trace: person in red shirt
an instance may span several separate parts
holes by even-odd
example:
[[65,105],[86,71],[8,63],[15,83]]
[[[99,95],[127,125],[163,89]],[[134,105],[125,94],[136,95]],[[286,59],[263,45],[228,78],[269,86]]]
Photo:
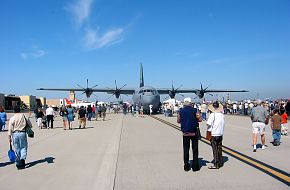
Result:
[[281,110],[281,120],[282,118],[281,123],[281,134],[287,136],[288,134],[288,125],[287,127],[288,123],[287,122],[288,116],[285,110],[283,110],[285,109]]

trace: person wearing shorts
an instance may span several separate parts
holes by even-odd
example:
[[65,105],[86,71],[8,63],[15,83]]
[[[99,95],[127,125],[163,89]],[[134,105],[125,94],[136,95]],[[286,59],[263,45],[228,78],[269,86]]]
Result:
[[261,100],[257,100],[257,106],[253,108],[253,109],[251,113],[252,126],[253,136],[253,152],[256,152],[257,148],[257,137],[259,133],[261,137],[262,147],[263,151],[265,148],[265,134],[264,136],[265,130],[265,126],[266,126],[265,122],[269,117],[269,115],[267,111],[263,106],[262,108],[262,102]]
[[265,123],[261,122],[253,122],[252,124],[253,130],[253,134],[258,134],[263,135],[265,132],[265,125],[266,127]]

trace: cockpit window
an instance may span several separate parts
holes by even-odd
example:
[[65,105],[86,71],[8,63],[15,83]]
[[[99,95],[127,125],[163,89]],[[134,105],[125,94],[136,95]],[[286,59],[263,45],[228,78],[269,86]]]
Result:
[[139,91],[139,94],[150,93],[154,95],[158,94],[156,93],[158,92],[154,89],[143,89]]
[[147,92],[151,92],[152,94],[152,90],[150,89],[144,89],[144,92],[149,93]]

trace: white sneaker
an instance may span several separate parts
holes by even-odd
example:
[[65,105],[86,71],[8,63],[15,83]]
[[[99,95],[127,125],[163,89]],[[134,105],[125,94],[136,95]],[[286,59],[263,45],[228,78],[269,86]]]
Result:
[[262,145],[262,150],[263,150],[267,147],[265,145]]
[[253,145],[253,152],[256,152],[256,145]]

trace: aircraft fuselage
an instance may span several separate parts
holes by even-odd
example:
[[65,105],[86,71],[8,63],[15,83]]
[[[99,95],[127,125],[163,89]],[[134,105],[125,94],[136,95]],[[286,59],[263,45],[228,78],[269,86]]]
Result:
[[149,86],[144,86],[135,90],[135,91],[132,98],[133,100],[134,105],[138,105],[140,106],[142,105],[145,112],[149,113],[150,110],[149,105],[150,105],[154,106],[152,108],[154,112],[157,111],[160,104],[160,95],[157,90],[153,87]]

